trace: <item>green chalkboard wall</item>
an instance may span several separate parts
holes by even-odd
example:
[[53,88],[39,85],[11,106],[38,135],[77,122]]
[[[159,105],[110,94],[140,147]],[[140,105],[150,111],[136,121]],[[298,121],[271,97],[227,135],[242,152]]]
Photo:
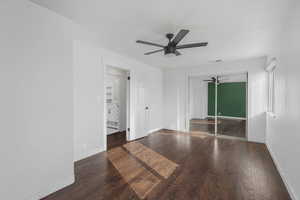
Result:
[[[219,116],[240,117],[246,117],[246,82],[231,82],[233,83],[227,82],[229,83],[220,83],[218,86],[218,114]],[[215,112],[215,84],[213,83],[208,83],[208,115],[210,116],[214,116]]]

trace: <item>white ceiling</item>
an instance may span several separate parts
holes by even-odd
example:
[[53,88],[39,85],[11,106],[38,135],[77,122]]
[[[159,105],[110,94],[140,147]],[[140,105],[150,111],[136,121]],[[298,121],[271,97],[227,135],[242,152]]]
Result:
[[[134,58],[142,62],[158,67],[177,67],[196,66],[203,63],[207,63],[217,59],[228,60],[236,60],[266,55],[274,42],[283,17],[287,11],[288,5],[288,0],[173,0],[86,0],[31,0],[71,19],[76,22],[97,33],[102,42],[104,47]],[[164,35],[169,32],[176,33],[182,28],[189,29],[190,33],[181,42],[181,44],[192,42],[209,42],[207,47],[179,50],[184,55],[176,57],[166,57],[161,53],[146,56],[142,54],[158,48],[134,43],[139,39],[157,43],[166,44],[167,40]]]

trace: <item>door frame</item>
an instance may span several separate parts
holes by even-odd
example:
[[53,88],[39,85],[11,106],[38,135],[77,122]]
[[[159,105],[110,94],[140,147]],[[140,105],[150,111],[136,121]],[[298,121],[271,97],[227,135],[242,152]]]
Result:
[[126,140],[128,141],[132,140],[133,136],[133,130],[134,124],[133,118],[134,114],[133,96],[132,71],[132,70],[126,67],[116,66],[108,63],[104,63],[103,66],[103,94],[103,103],[104,107],[103,114],[103,129],[102,127],[104,146],[104,150],[107,151],[107,113],[106,92],[106,78],[107,68],[110,67],[123,70],[126,71],[130,78],[128,80],[127,78],[126,97]]
[[[246,86],[246,131],[245,138],[239,138],[230,136],[220,135],[216,133],[217,129],[215,129],[215,133],[214,135],[215,137],[232,138],[237,139],[244,140],[248,141],[249,136],[248,135],[248,125],[249,121],[248,110],[249,104],[248,106],[249,98],[248,92],[249,82],[249,72],[247,71],[228,71],[224,73],[200,73],[194,74],[196,73],[190,74],[186,74],[185,78],[186,96],[186,100],[185,127],[185,131],[188,132],[189,132],[190,128],[190,99],[190,77],[210,76],[216,77],[218,76],[222,76],[232,74],[246,74],[247,79]],[[216,120],[217,116],[215,119]]]

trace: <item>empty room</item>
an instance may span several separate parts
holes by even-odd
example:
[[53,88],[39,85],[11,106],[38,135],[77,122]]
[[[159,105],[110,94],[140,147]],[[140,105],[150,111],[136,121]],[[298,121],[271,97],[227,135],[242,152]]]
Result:
[[173,0],[157,1],[134,0],[130,1],[102,0],[0,0],[0,7],[0,46],[1,127],[0,153],[1,157],[0,174],[0,199],[7,200],[212,200],[300,200],[300,133],[300,59],[300,2],[296,0],[197,0],[185,1]]

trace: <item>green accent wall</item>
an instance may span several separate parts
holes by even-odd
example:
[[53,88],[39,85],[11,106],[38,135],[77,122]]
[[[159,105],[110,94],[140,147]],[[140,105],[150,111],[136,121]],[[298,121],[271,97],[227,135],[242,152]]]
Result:
[[[222,83],[218,84],[218,114],[219,116],[240,117],[246,117],[246,82],[230,82],[226,83]],[[215,115],[215,84],[213,83],[208,83],[208,115],[213,116]]]

